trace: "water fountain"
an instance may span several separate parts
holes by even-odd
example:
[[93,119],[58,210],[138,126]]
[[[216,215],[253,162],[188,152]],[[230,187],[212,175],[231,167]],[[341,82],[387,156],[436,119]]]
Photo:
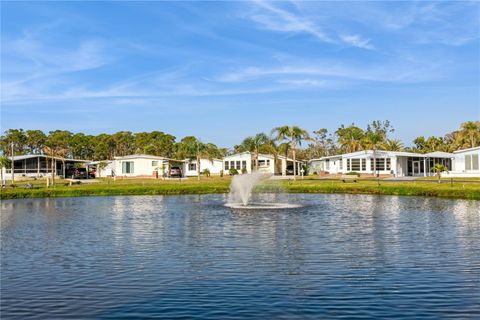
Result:
[[228,196],[228,200],[225,206],[236,209],[285,209],[302,207],[298,204],[284,203],[260,202],[253,202],[251,201],[254,189],[256,185],[263,181],[271,178],[271,175],[259,172],[252,173],[233,176],[230,188],[230,192]]

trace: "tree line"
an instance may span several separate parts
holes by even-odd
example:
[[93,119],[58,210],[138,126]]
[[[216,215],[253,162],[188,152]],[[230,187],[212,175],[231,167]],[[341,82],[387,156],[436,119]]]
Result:
[[458,130],[448,133],[442,137],[418,137],[413,140],[413,146],[406,148],[400,140],[389,137],[395,131],[388,119],[387,121],[373,121],[363,129],[353,124],[348,126],[342,125],[331,133],[324,128],[311,132],[296,126],[283,126],[275,128],[270,133],[261,133],[245,138],[231,149],[221,148],[212,143],[206,143],[193,136],[187,136],[178,141],[175,136],[159,131],[133,133],[129,131],[122,131],[111,134],[87,135],[83,133],[75,133],[65,130],[56,130],[45,133],[39,130],[7,129],[0,139],[0,149],[4,155],[33,154],[45,154],[52,156],[97,160],[107,160],[115,157],[138,153],[147,154],[179,159],[197,159],[201,157],[212,158],[221,158],[228,154],[245,151],[249,151],[255,154],[266,153],[302,159],[306,159],[370,149],[379,150],[420,152],[443,151],[448,152],[480,145],[480,121],[468,121],[461,124]]

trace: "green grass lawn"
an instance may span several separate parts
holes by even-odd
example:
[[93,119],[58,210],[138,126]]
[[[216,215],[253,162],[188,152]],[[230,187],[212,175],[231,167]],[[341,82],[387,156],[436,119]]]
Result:
[[[213,177],[209,178],[202,178],[199,182],[196,178],[185,180],[124,179],[126,180],[99,179],[99,183],[84,184],[68,186],[68,181],[58,180],[54,187],[46,188],[45,180],[25,181],[16,182],[17,187],[13,188],[9,186],[0,193],[1,199],[8,199],[42,197],[94,196],[121,195],[169,195],[192,194],[227,193],[229,191],[230,177]],[[448,183],[450,182],[438,183],[418,180],[405,182],[369,181],[348,182],[344,183],[340,180],[325,180],[299,179],[295,181],[282,180],[265,182],[256,188],[260,192],[320,193],[337,193],[426,196],[480,200],[480,183],[476,182]],[[28,183],[32,183],[33,187],[29,189],[24,186]]]

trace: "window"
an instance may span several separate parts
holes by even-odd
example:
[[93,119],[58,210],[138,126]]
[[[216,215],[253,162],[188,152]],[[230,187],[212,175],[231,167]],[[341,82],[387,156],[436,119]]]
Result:
[[465,170],[472,170],[472,156],[470,155],[465,155]]
[[235,161],[230,161],[230,168],[233,168],[234,170],[235,166]]
[[244,161],[242,161],[242,170],[245,169],[246,169],[247,165],[247,163],[244,159]]
[[196,171],[196,163],[190,163],[188,166],[188,170],[191,171]]
[[122,162],[122,173],[125,174],[129,174],[134,173],[134,162],[132,161],[126,161]]
[[360,159],[351,159],[351,170],[354,171],[360,171]]
[[376,162],[376,166],[375,170],[378,171],[384,171],[385,169],[385,159],[383,158],[377,158],[375,164]]
[[474,154],[470,155],[465,155],[465,171],[474,170],[478,171],[479,169],[479,155],[477,154]]
[[241,170],[241,161],[236,161],[236,168],[237,170]]
[[325,164],[325,169],[328,170],[330,169],[330,160],[328,159],[326,159]]
[[362,168],[361,169],[362,171],[366,171],[366,159],[361,159]]
[[226,161],[224,162],[225,170],[229,170],[229,161]]
[[391,170],[391,160],[392,159],[388,158],[386,160],[386,170]]
[[343,170],[343,160],[339,160],[339,170]]
[[347,171],[351,171],[351,159],[347,159]]
[[477,170],[478,172],[479,168],[479,155],[477,154],[473,154],[472,157],[472,170]]
[[268,160],[259,160],[259,165],[260,167],[269,166],[270,164],[270,160],[266,159]]
[[152,161],[152,164],[150,165],[154,166],[158,166],[158,161]]

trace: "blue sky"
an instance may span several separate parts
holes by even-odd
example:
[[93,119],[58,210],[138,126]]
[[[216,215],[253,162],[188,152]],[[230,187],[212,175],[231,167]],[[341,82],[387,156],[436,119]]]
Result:
[[298,125],[309,130],[324,128],[334,130],[341,124],[354,123],[363,127],[370,121],[389,119],[396,129],[394,137],[402,139],[407,145],[418,135],[441,135],[457,128],[462,121],[480,119],[480,2],[262,2],[43,2],[1,2],[1,121],[2,131],[9,128],[64,129],[94,134],[124,130],[137,131],[161,130],[182,137],[190,134],[226,147],[240,142],[245,137],[283,124]]

